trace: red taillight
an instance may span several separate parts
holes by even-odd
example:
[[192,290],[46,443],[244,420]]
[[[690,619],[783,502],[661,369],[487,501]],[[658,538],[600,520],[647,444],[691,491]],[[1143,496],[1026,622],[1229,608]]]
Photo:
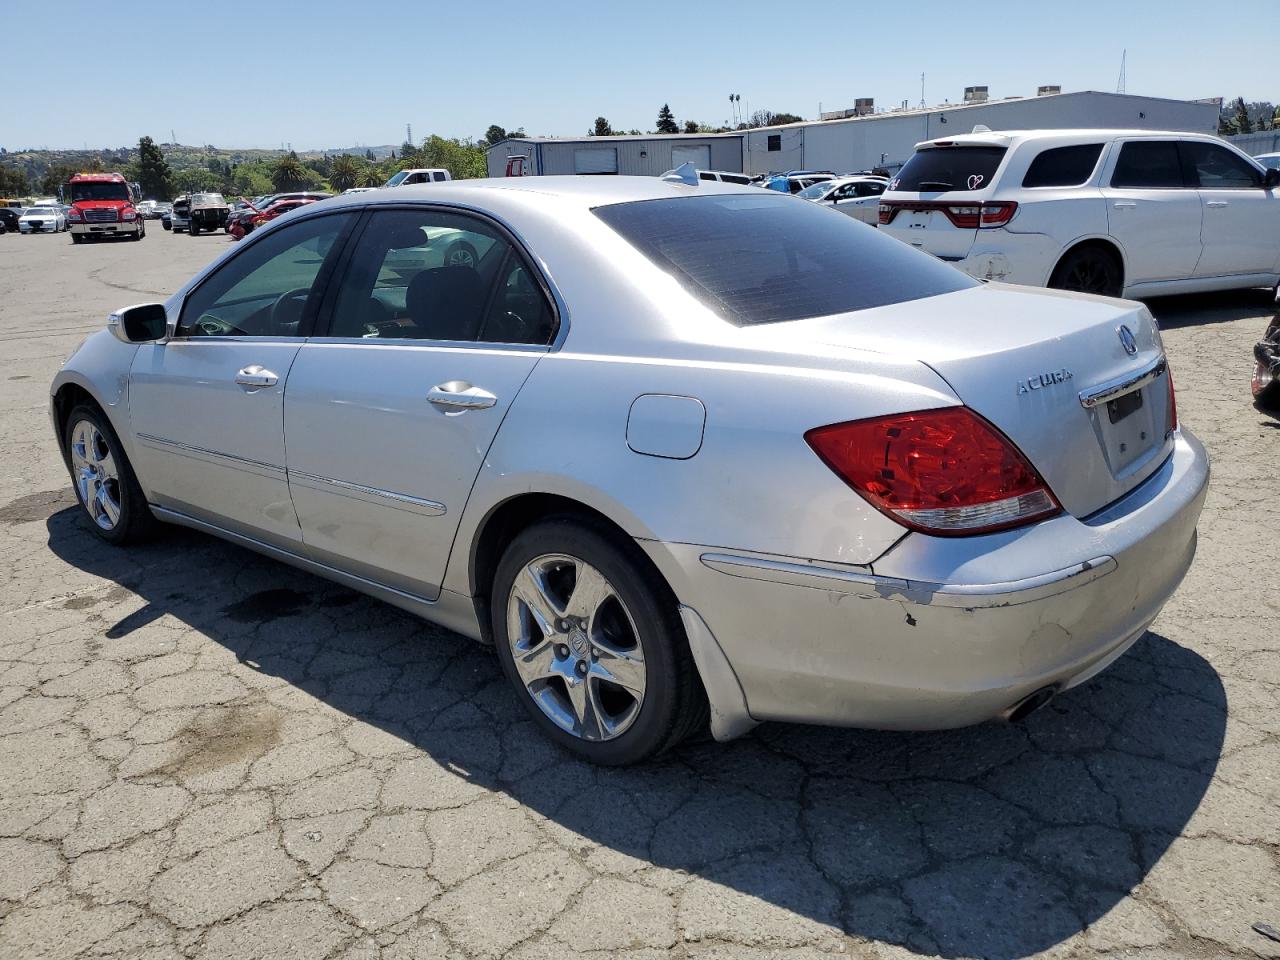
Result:
[[1176,401],[1176,395],[1172,372],[1166,361],[1166,376],[1168,391],[1168,396],[1170,423],[1169,429],[1171,432],[1177,429],[1178,425],[1178,419]]
[[900,210],[929,211],[941,211],[955,227],[963,229],[991,229],[1003,226],[1011,221],[1017,211],[1018,203],[1011,201],[991,201],[968,203],[954,203],[934,201],[886,201],[879,204],[879,224],[890,224]]
[[882,512],[910,528],[935,535],[954,536],[988,532],[1020,525],[1057,513],[1061,508],[1040,475],[1005,435],[967,407],[953,407],[836,424],[812,429],[805,434],[806,442],[837,475]]

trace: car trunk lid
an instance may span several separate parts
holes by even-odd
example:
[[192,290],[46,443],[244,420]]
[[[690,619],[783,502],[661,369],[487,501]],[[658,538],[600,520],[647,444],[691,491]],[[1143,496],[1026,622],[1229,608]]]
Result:
[[816,345],[854,347],[923,362],[946,380],[963,403],[1001,429],[1036,467],[1064,508],[1077,517],[1092,514],[1136,487],[1162,463],[1172,447],[1173,418],[1167,369],[1157,325],[1141,304],[1051,291],[1030,292],[997,283],[923,300],[786,325]]

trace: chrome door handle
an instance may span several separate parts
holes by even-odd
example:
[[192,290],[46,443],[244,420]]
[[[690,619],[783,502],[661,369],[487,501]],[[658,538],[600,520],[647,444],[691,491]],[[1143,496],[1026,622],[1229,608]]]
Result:
[[1228,205],[1228,201],[1206,201],[1206,207],[1213,208],[1226,208]]
[[430,403],[448,414],[493,407],[497,402],[497,396],[466,381],[450,381],[430,388],[426,398]]
[[244,386],[258,388],[273,386],[278,383],[278,375],[258,364],[253,364],[238,371],[234,381],[238,384]]
[[1122,201],[1113,203],[1116,209],[1122,209],[1135,208],[1137,204],[1131,201]]

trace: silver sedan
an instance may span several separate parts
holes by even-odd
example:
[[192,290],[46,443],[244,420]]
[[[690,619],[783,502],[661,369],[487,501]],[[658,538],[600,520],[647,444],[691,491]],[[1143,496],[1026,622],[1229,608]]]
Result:
[[164,302],[121,309],[67,361],[51,386],[53,424],[90,528],[112,545],[137,540],[161,521],[191,526],[349,585],[494,646],[516,693],[548,736],[598,763],[635,763],[704,728],[727,740],[765,719],[922,730],[1021,717],[1105,668],[1142,635],[1191,565],[1209,468],[1202,446],[1178,423],[1171,379],[1156,323],[1139,303],[979,283],[927,255],[795,197],[728,185],[627,178],[539,178],[451,183],[362,194],[316,203],[251,235]]

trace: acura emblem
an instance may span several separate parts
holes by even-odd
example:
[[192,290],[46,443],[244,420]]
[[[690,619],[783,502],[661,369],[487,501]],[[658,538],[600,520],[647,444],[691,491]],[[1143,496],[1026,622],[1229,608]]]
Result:
[[1125,352],[1130,356],[1136,355],[1137,351],[1137,346],[1135,338],[1131,330],[1125,325],[1121,325],[1117,330],[1118,335]]

